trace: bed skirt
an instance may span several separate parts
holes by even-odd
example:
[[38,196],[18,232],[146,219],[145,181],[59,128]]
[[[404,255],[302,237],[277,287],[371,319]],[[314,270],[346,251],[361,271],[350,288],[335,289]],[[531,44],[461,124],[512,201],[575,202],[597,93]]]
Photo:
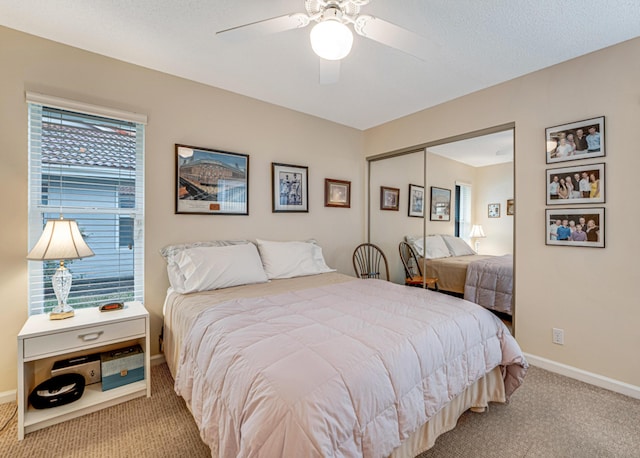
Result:
[[439,436],[453,429],[456,425],[459,418],[463,413],[471,408],[483,408],[488,407],[489,402],[500,402],[504,403],[506,399],[505,395],[504,384],[500,367],[496,367],[468,388],[460,395],[455,398],[436,414],[424,425],[410,436],[391,454],[389,458],[413,458],[432,447]]

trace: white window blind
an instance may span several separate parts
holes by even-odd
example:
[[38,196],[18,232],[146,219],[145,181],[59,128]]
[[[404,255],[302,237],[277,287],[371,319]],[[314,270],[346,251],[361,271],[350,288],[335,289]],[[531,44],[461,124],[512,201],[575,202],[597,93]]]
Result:
[[471,213],[472,191],[471,185],[460,183],[456,183],[460,190],[459,207],[459,237],[466,241],[467,243],[471,243],[470,233],[472,228]]
[[[89,114],[90,106],[84,105],[82,112],[63,110],[64,103],[54,103],[55,107],[35,103],[32,98],[29,103],[29,248],[33,247],[42,233],[46,221],[61,217],[76,220],[86,242],[96,255],[92,257],[64,261],[73,276],[73,282],[68,302],[74,308],[94,306],[107,301],[143,300],[144,270],[144,123]],[[29,261],[29,314],[48,312],[57,302],[51,286],[51,277],[58,265],[58,261]]]

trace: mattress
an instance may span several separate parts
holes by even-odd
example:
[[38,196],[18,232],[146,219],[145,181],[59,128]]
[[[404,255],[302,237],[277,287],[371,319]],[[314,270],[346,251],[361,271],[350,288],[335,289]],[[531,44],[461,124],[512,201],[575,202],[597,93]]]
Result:
[[[211,447],[213,456],[282,456],[327,456],[335,453],[347,456],[414,456],[432,445],[437,435],[452,428],[458,416],[470,407],[485,407],[489,401],[503,402],[521,382],[527,367],[522,353],[504,326],[484,309],[456,298],[376,280],[359,280],[333,273],[187,295],[169,294],[166,302],[165,325],[165,357],[176,382],[176,391],[183,396],[193,413],[204,441]],[[441,367],[441,360],[448,353],[454,354],[450,367]],[[362,373],[353,369],[369,359],[372,365]],[[295,365],[282,365],[292,354],[300,357]],[[433,340],[425,346],[418,343],[427,336]],[[435,323],[431,329],[424,324],[426,317]],[[393,340],[399,335],[407,333],[408,339]],[[300,348],[296,347],[298,339],[307,343]],[[273,348],[266,346],[265,342],[277,342]],[[281,398],[270,399],[275,390]],[[441,335],[458,334],[449,340]],[[303,393],[316,393],[309,400]]]
[[439,289],[446,291],[453,292],[463,295],[465,290],[465,285],[468,265],[474,261],[488,259],[494,257],[487,255],[470,255],[466,256],[454,256],[450,257],[426,260],[422,259],[424,267],[425,277],[437,277]]

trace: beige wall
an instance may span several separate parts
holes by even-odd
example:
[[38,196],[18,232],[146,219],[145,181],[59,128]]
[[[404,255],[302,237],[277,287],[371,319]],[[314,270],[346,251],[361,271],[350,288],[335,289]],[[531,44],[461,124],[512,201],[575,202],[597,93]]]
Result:
[[[515,199],[517,207],[515,232],[516,302],[516,336],[524,352],[640,387],[640,359],[637,354],[640,343],[640,308],[637,296],[637,284],[640,273],[636,258],[640,250],[640,239],[629,230],[640,226],[637,197],[630,189],[637,182],[640,160],[636,138],[640,114],[640,38],[459,98],[447,103],[383,125],[365,132],[365,155],[374,155],[515,121]],[[544,221],[545,199],[545,172],[544,133],[546,127],[601,116],[606,116],[606,210],[607,236],[606,249],[546,246]],[[552,327],[565,329],[565,343],[562,347],[551,343]],[[581,269],[569,268],[577,263],[586,267]]]
[[[362,157],[363,132],[248,98],[100,56],[0,27],[0,164],[0,182],[3,222],[0,228],[1,249],[0,290],[3,300],[0,339],[0,392],[16,389],[16,337],[27,316],[27,163],[27,109],[24,92],[28,90],[114,108],[147,114],[145,183],[145,305],[152,315],[151,330],[152,353],[158,353],[157,342],[161,327],[162,304],[168,284],[164,262],[157,251],[167,244],[205,239],[261,238],[278,240],[316,238],[323,247],[328,264],[345,273],[351,273],[351,251],[363,238],[364,216],[364,169]],[[203,216],[174,214],[174,143],[180,143],[250,154],[250,216]],[[309,166],[309,214],[272,214],[271,209],[271,161]],[[352,209],[324,208],[324,178],[352,180]]]
[[[479,254],[500,255],[513,253],[513,216],[507,215],[506,210],[506,200],[513,198],[513,162],[476,168],[476,181],[472,189],[474,205],[473,224],[481,224],[487,237],[479,240]],[[489,203],[500,203],[500,218],[488,218],[488,207]]]

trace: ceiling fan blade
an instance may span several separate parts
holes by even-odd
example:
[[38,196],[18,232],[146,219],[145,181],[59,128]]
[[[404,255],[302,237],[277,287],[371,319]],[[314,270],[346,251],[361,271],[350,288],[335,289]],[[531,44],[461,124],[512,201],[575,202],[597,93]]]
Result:
[[320,63],[319,68],[320,72],[319,77],[319,83],[322,85],[336,84],[339,80],[340,72],[340,60],[327,60],[320,58],[319,61]]
[[354,27],[355,31],[360,35],[401,51],[411,55],[423,61],[427,61],[428,55],[429,43],[422,36],[391,23],[375,17],[367,15],[359,15],[356,20]]
[[243,41],[257,38],[264,35],[271,34],[304,27],[308,25],[310,21],[310,17],[302,13],[294,13],[288,15],[276,17],[239,26],[216,32],[216,35],[232,41]]

